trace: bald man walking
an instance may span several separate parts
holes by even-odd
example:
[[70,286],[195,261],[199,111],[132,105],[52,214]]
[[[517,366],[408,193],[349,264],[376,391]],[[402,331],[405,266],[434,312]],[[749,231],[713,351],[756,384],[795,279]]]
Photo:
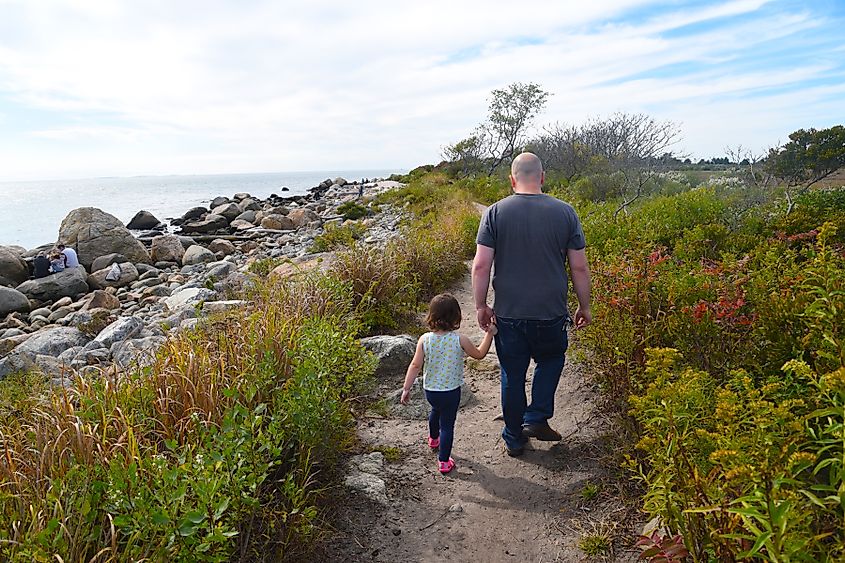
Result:
[[[510,179],[514,193],[488,208],[482,218],[477,237],[477,248],[472,271],[473,292],[479,325],[486,331],[495,315],[498,332],[495,339],[501,370],[501,399],[505,425],[502,432],[508,454],[513,457],[521,455],[529,437],[547,441],[559,441],[562,436],[547,424],[554,412],[554,395],[563,369],[568,342],[567,327],[570,321],[567,305],[567,261],[579,305],[574,316],[574,327],[582,328],[590,324],[590,275],[585,253],[585,239],[579,217],[570,205],[541,192],[545,176],[539,157],[531,153],[521,153],[512,163]],[[527,367],[532,357],[536,363],[531,392],[531,403],[527,404],[525,389]],[[493,285],[496,301],[493,308],[486,304],[491,268],[495,263]]]

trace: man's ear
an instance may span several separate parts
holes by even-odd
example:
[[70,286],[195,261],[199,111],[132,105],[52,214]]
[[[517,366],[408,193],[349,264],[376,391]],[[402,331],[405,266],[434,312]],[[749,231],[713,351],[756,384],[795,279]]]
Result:
[[510,180],[512,188],[515,188],[516,184],[516,180],[514,176],[513,175],[509,175]]

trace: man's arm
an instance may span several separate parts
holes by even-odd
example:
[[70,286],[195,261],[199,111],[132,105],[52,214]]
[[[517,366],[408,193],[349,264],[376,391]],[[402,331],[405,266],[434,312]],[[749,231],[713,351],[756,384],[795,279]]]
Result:
[[490,247],[478,244],[472,268],[472,281],[474,301],[479,325],[485,332],[489,329],[493,315],[493,309],[487,305],[487,296],[490,279],[490,275],[494,256],[494,249]]
[[590,273],[586,256],[585,249],[577,250],[571,249],[567,249],[566,253],[570,268],[570,272],[573,285],[579,305],[576,311],[574,320],[576,328],[583,328],[590,324],[592,320],[590,305]]

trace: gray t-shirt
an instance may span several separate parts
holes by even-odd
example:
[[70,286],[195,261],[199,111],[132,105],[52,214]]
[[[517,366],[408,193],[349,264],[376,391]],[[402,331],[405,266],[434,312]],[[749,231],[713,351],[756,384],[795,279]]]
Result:
[[482,218],[477,237],[477,243],[494,249],[493,287],[495,292],[495,314],[504,318],[543,320],[558,318],[567,314],[567,296],[566,249],[585,249],[586,243],[580,220],[571,205],[545,194],[513,194],[488,208]]

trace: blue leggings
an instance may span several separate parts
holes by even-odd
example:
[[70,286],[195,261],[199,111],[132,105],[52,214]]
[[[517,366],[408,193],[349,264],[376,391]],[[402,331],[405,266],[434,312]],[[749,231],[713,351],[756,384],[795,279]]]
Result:
[[429,417],[429,436],[433,439],[439,438],[440,442],[439,451],[439,460],[444,462],[449,460],[452,448],[454,435],[454,428],[462,390],[458,388],[448,391],[425,391],[426,398],[432,408]]

